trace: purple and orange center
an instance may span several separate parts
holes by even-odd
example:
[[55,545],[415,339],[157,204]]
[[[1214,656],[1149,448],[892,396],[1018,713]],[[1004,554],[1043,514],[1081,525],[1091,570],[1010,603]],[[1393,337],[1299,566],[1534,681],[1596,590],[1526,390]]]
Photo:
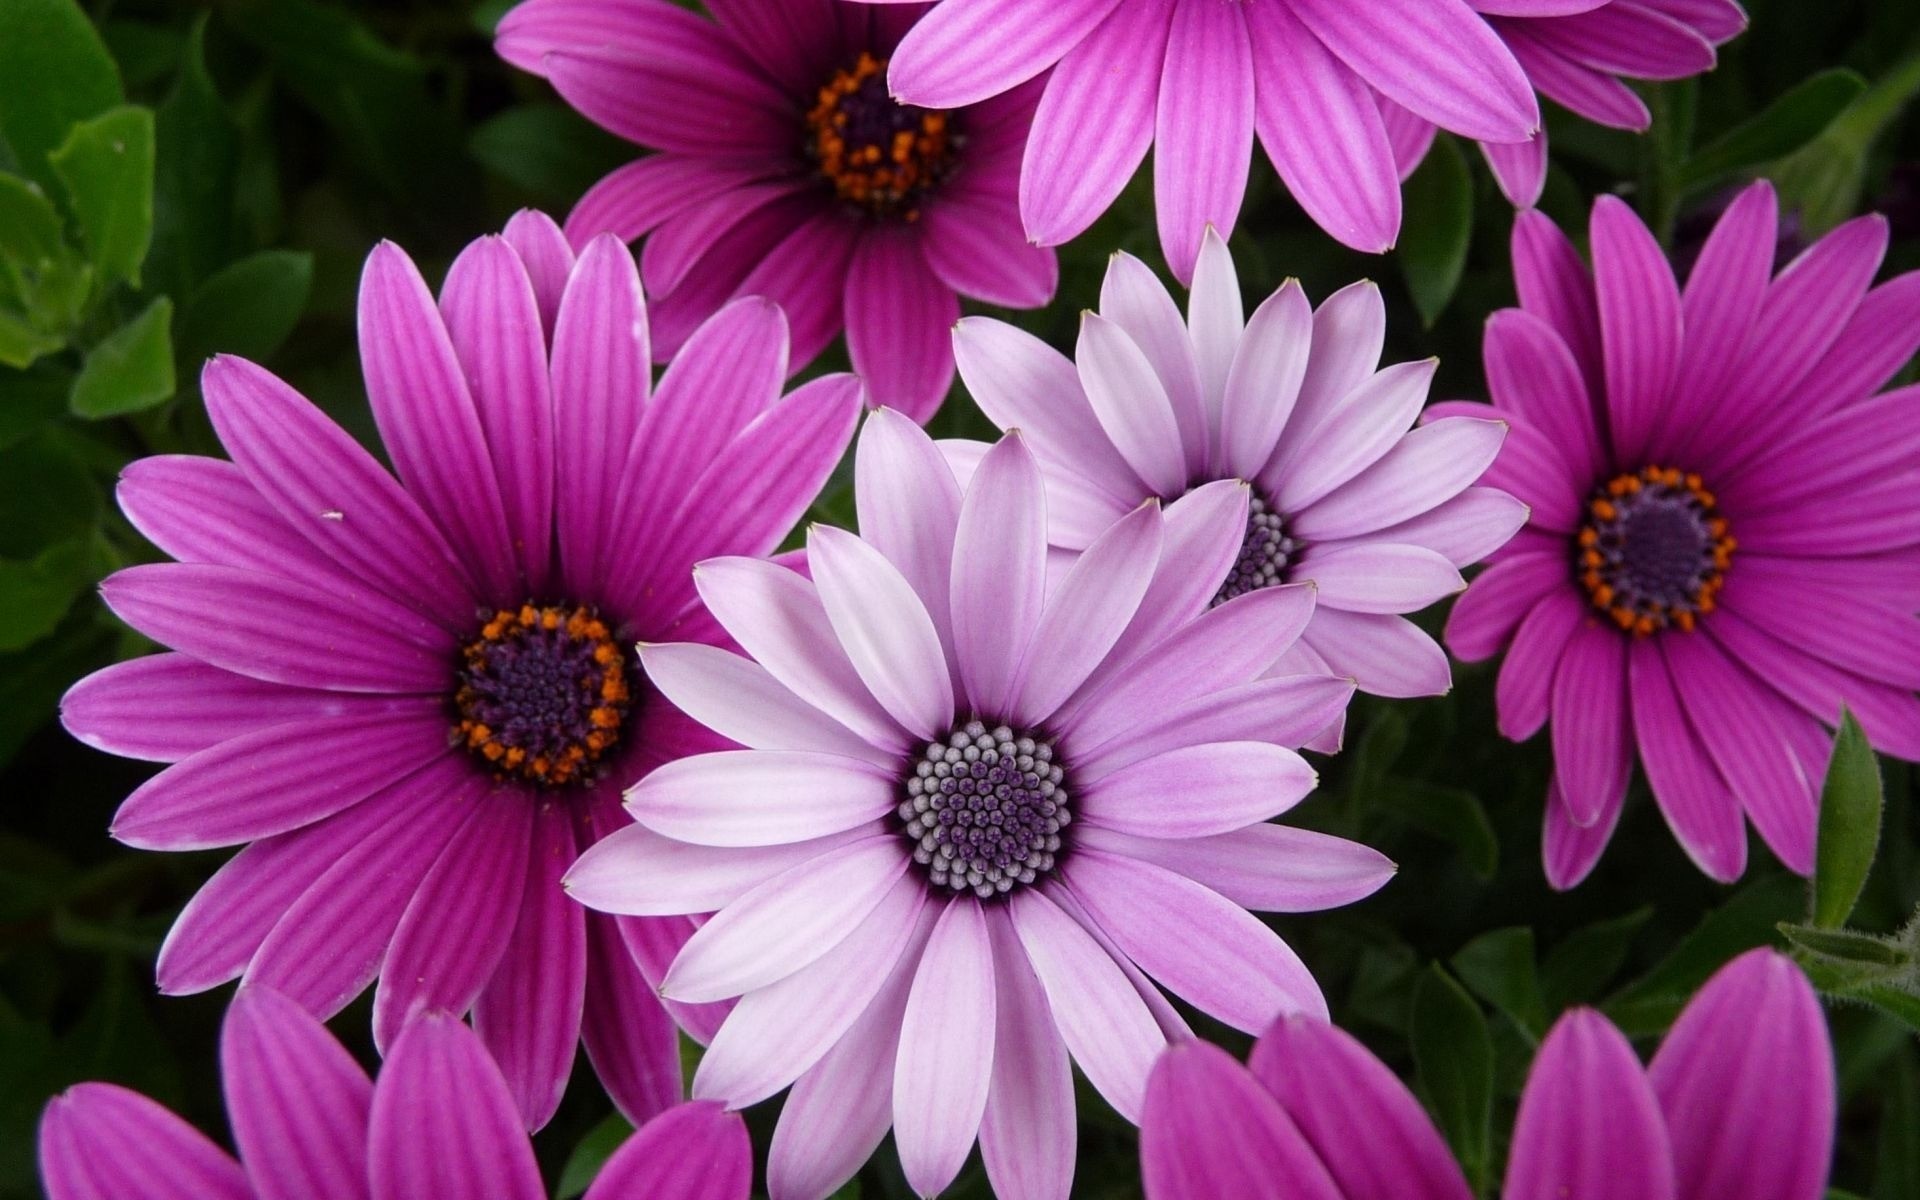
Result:
[[853,66],[840,70],[820,88],[807,118],[806,156],[839,199],[873,216],[908,221],[918,220],[921,200],[951,174],[961,140],[949,112],[898,103],[889,95],[886,84],[886,61],[864,51]]
[[1576,535],[1574,572],[1594,608],[1604,612],[1622,630],[1644,638],[1668,627],[1690,632],[1715,607],[1737,544],[1714,496],[1699,475],[1664,466],[1652,466],[1619,475],[1597,488],[1586,505],[1587,519]]
[[588,783],[597,778],[599,764],[619,742],[632,704],[626,664],[608,626],[591,607],[529,604],[494,612],[461,653],[454,697],[455,735],[461,745],[501,777],[550,788]]
[[908,770],[896,814],[915,861],[935,890],[993,899],[1038,882],[1055,870],[1071,818],[1066,770],[1047,736],[974,719],[954,729],[945,739],[927,744]]

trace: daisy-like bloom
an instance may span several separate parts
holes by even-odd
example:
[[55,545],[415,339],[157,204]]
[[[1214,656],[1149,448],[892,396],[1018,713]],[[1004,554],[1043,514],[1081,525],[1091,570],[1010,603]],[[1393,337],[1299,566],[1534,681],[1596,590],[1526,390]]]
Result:
[[[1746,29],[1747,15],[1735,0],[1471,0],[1541,94],[1583,118],[1608,127],[1644,132],[1652,120],[1644,101],[1621,79],[1670,80],[1686,78],[1713,69],[1718,47]],[[1482,150],[1504,194],[1518,207],[1527,208],[1539,200],[1546,176],[1548,140],[1544,130],[1525,143],[1481,142]],[[1432,145],[1438,125],[1384,96],[1379,107],[1404,178],[1417,168]]]
[[[1449,663],[1437,643],[1403,616],[1462,589],[1461,570],[1505,543],[1526,519],[1524,506],[1498,490],[1473,485],[1501,446],[1503,426],[1494,421],[1452,418],[1414,430],[1436,368],[1433,360],[1379,367],[1385,332],[1384,306],[1374,284],[1355,284],[1328,298],[1316,311],[1297,282],[1289,282],[1246,318],[1230,253],[1211,232],[1201,253],[1186,320],[1150,269],[1129,255],[1114,255],[1096,312],[1084,315],[1074,363],[1019,329],[981,317],[961,321],[954,336],[962,379],[983,411],[1003,429],[1021,428],[1041,462],[1048,491],[1049,542],[1062,550],[1083,551],[1107,526],[1148,497],[1171,501],[1214,481],[1237,478],[1251,484],[1249,521],[1233,564],[1212,579],[1216,603],[1275,584],[1313,583],[1319,592],[1311,623],[1277,669],[1351,677],[1368,693],[1400,697],[1443,693],[1450,685]],[[955,441],[942,446],[963,479],[987,449],[982,443]]]
[[1063,243],[1084,231],[1114,200],[1153,147],[1156,207],[1165,257],[1182,280],[1189,280],[1207,224],[1231,232],[1241,206],[1256,135],[1294,198],[1322,229],[1352,248],[1375,254],[1393,246],[1401,223],[1400,180],[1424,157],[1437,127],[1482,142],[1505,190],[1520,204],[1531,204],[1544,177],[1545,147],[1535,90],[1592,119],[1627,128],[1646,128],[1647,110],[1616,76],[1662,79],[1693,75],[1714,65],[1714,45],[1743,29],[1746,17],[1732,0],[1116,0],[944,0],[902,40],[889,72],[893,92],[911,104],[951,107],[977,102],[1041,76],[1051,67],[1021,169],[1020,209],[1028,234],[1042,246]]
[[1842,706],[1851,707],[1880,751],[1920,759],[1920,524],[1912,507],[1920,485],[1920,390],[1875,394],[1920,348],[1920,273],[1872,286],[1888,240],[1883,219],[1866,216],[1838,228],[1773,275],[1777,218],[1775,193],[1762,181],[1730,205],[1681,290],[1649,231],[1621,200],[1602,197],[1592,213],[1593,272],[1549,219],[1521,214],[1512,241],[1521,307],[1496,313],[1488,323],[1484,359],[1495,406],[1441,405],[1433,413],[1501,415],[1513,428],[1487,480],[1530,504],[1530,522],[1454,607],[1446,635],[1451,650],[1468,662],[1506,651],[1496,690],[1501,731],[1522,741],[1550,723],[1555,765],[1543,837],[1546,872],[1555,887],[1572,887],[1592,869],[1616,826],[1636,755],[1667,822],[1695,864],[1717,880],[1738,878],[1747,859],[1744,815],[1786,865],[1805,875],[1813,865],[1819,787]]
[[[49,1200],[544,1200],[548,1195],[508,1084],[471,1029],[449,1015],[431,1012],[414,1017],[395,1040],[375,1083],[349,1053],[298,1003],[268,989],[247,986],[235,997],[223,1025],[220,1050],[224,1093],[238,1160],[168,1109],[138,1093],[104,1082],[78,1085],[49,1103],[38,1131],[40,1170]],[[672,1108],[647,1122],[612,1155],[585,1194],[587,1200],[748,1200],[752,1175],[752,1151],[743,1122],[717,1104],[699,1101]]]
[[[686,917],[613,922],[566,900],[559,879],[582,847],[626,823],[619,790],[663,761],[724,745],[648,687],[629,648],[640,637],[722,640],[691,588],[691,563],[714,553],[765,554],[788,532],[849,444],[861,405],[857,380],[829,376],[781,398],[788,347],[778,308],[758,298],[730,305],[696,332],[655,390],[650,377],[646,308],[631,253],[613,236],[592,241],[577,261],[550,219],[522,213],[502,236],[479,239],[456,259],[437,301],[401,249],[387,243],[370,255],[360,295],[360,349],[373,414],[398,479],[321,411],[262,368],[230,357],[212,361],[202,377],[209,417],[232,460],[158,456],[128,467],[118,493],[128,520],[178,562],[135,566],[109,577],[101,590],[114,613],[172,651],[116,665],[79,682],[62,703],[65,726],[91,746],[171,765],[126,799],[111,828],[121,842],[152,850],[246,845],[187,905],[159,953],[159,986],[170,994],[200,992],[237,977],[276,988],[325,1018],[380,976],[373,1030],[383,1048],[416,1010],[469,1011],[533,1128],[554,1112],[581,1039],[607,1090],[636,1122],[678,1099],[677,1036],[654,987],[693,925]],[[718,1011],[683,1009],[677,1014],[697,1037],[717,1028]]]
[[[1834,1062],[1820,1003],[1800,969],[1780,953],[1761,948],[1725,965],[1687,1006],[1646,1069],[1620,1031],[1595,1010],[1577,1008],[1561,1018],[1539,1049],[1521,1099],[1502,1200],[1821,1200],[1829,1173],[1836,1111]],[[1473,1193],[1432,1122],[1405,1085],[1358,1041],[1324,1021],[1282,1017],[1256,1044],[1246,1068],[1206,1042],[1182,1042],[1166,1050],[1149,1083],[1142,1132],[1142,1162],[1147,1200],[1470,1200]]]
[[1354,901],[1385,883],[1392,865],[1364,846],[1267,822],[1307,794],[1314,775],[1293,749],[1343,709],[1352,686],[1327,677],[1259,678],[1310,618],[1311,588],[1270,587],[1212,607],[1217,581],[1239,550],[1250,498],[1244,484],[1219,482],[1170,505],[1138,504],[1070,565],[1049,571],[1041,469],[1020,436],[1001,440],[962,488],[931,441],[906,417],[884,409],[869,418],[855,457],[860,536],[824,526],[810,531],[807,577],[773,563],[729,557],[699,565],[699,593],[749,657],[694,644],[642,646],[648,676],[676,705],[748,749],[690,758],[657,770],[627,796],[637,824],[589,849],[567,878],[573,896],[604,911],[647,914],[716,912],[676,958],[662,989],[687,1003],[740,998],[699,1065],[693,1095],[745,1107],[792,1085],[773,1141],[768,1176],[773,1200],[821,1200],[852,1175],[891,1129],[915,1195],[934,1196],[957,1176],[978,1136],[994,1191],[1007,1200],[1064,1200],[1076,1155],[1070,1057],[1122,1115],[1136,1119],[1154,1055],[1185,1026],[1151,981],[1236,1028],[1261,1029],[1279,1012],[1326,1012],[1318,987],[1293,951],[1247,910],[1309,911]]
[[712,21],[668,0],[528,0],[506,14],[498,29],[497,51],[513,65],[547,78],[568,102],[603,128],[655,152],[613,172],[581,198],[565,226],[574,243],[609,230],[630,241],[646,237],[640,264],[654,311],[654,352],[670,356],[697,325],[731,297],[760,294],[780,304],[793,324],[793,370],[806,366],[844,327],[851,359],[874,400],[924,421],[937,409],[953,378],[949,330],[959,315],[959,295],[1010,307],[1036,307],[1050,300],[1057,282],[1056,256],[1024,239],[1017,212],[1017,175],[1038,92],[1029,87],[980,103],[920,107],[899,103],[887,92],[886,71],[893,49],[925,7],[855,8],[830,0],[715,0]]

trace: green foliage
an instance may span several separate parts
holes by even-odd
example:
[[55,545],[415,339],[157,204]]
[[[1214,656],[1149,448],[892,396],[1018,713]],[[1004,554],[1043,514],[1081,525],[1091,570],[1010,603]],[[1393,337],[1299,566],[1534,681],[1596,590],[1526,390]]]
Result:
[[1474,188],[1466,159],[1453,137],[1441,134],[1424,162],[1405,183],[1403,203],[1405,215],[1396,254],[1414,304],[1427,328],[1434,324],[1456,292],[1464,273],[1473,227]]
[[151,239],[153,218],[152,182],[154,155],[154,122],[151,110],[125,105],[75,125],[64,142],[48,159],[64,187],[102,286],[122,280],[138,287],[140,271]]
[[1823,788],[1818,831],[1812,924],[1825,928],[1835,928],[1845,923],[1860,896],[1879,846],[1883,796],[1878,763],[1858,723],[1851,713],[1844,714]]
[[71,408],[76,416],[92,419],[120,416],[148,409],[172,396],[175,385],[171,334],[173,301],[164,296],[155,299],[141,314],[89,350],[71,392]]
[[1484,1191],[1490,1173],[1493,1076],[1493,1047],[1484,1016],[1471,997],[1436,963],[1414,987],[1409,1035],[1420,1084],[1440,1127],[1478,1193]]

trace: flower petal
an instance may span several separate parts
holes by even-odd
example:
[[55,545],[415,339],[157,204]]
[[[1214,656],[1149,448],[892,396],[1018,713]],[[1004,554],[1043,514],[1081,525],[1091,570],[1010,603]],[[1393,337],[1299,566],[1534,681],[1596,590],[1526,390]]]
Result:
[[369,1131],[368,1162],[374,1200],[415,1200],[426,1195],[441,1200],[545,1200],[545,1190],[534,1156],[503,1078],[475,1035],[458,1020],[440,1013],[419,1017],[394,1044],[375,1088]]
[[367,1196],[367,1130],[373,1087],[363,1069],[318,1020],[287,998],[267,989],[249,988],[234,996],[222,1028],[220,1050],[223,1087],[235,1142],[260,1200],[353,1200]]

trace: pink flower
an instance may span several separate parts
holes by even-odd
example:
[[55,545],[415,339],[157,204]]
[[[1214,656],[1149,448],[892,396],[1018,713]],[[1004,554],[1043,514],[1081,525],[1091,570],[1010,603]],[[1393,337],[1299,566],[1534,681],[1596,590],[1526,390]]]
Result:
[[[169,994],[201,992],[237,977],[276,988],[324,1018],[380,977],[373,1032],[384,1048],[417,1010],[469,1010],[531,1127],[543,1125],[558,1104],[580,1039],[616,1103],[638,1121],[679,1096],[677,1037],[653,987],[694,926],[685,916],[614,923],[567,902],[558,882],[581,848],[625,823],[619,789],[664,761],[723,745],[642,681],[627,648],[639,636],[723,640],[692,590],[690,564],[712,553],[765,554],[787,533],[845,450],[860,408],[858,383],[846,375],[822,379],[781,399],[787,338],[779,310],[762,299],[733,303],[695,333],[653,394],[645,306],[631,254],[612,236],[590,242],[577,263],[551,220],[522,213],[502,236],[478,240],[456,259],[437,302],[403,251],[388,243],[369,256],[360,298],[361,354],[374,416],[398,480],[321,411],[259,366],[217,358],[202,376],[209,416],[232,460],[158,456],[129,466],[118,494],[129,520],[177,562],[134,566],[105,581],[104,600],[121,619],[173,651],[120,664],[80,681],[62,702],[66,728],[91,746],[171,765],[127,798],[112,824],[119,841],[155,851],[245,845],[187,905],[159,954],[159,984]],[[698,1037],[717,1027],[717,1010],[678,1012]]]
[[526,0],[501,20],[496,49],[510,63],[545,77],[581,112],[610,131],[656,152],[615,171],[585,195],[566,221],[574,245],[607,230],[629,241],[646,237],[641,268],[654,308],[656,354],[671,355],[694,328],[731,297],[759,294],[780,303],[793,325],[792,371],[807,365],[845,327],[851,360],[875,399],[924,421],[940,406],[954,372],[948,335],[963,295],[1009,307],[1036,307],[1050,300],[1058,280],[1055,255],[1024,240],[1016,209],[1016,180],[1038,89],[1020,89],[988,102],[922,107],[899,104],[886,92],[885,63],[924,5],[850,9],[832,0],[716,0],[713,22],[667,0]]
[[[1688,1005],[1645,1071],[1621,1032],[1593,1009],[1570,1010],[1554,1027],[1535,1058],[1522,1096],[1502,1198],[1513,1200],[1820,1200],[1828,1178],[1835,1120],[1835,1069],[1820,1004],[1806,979],[1787,957],[1761,948],[1722,968]],[[1205,1042],[1178,1042],[1164,1053],[1148,1087],[1142,1131],[1142,1162],[1147,1200],[1470,1200],[1469,1185],[1419,1103],[1393,1073],[1350,1035],[1312,1018],[1284,1017],[1258,1041],[1246,1068]]]
[[[508,1084],[471,1029],[442,1013],[418,1015],[396,1038],[376,1084],[348,1053],[302,1006],[269,989],[243,987],[228,1010],[221,1041],[222,1080],[239,1161],[153,1099],[108,1083],[82,1083],[50,1102],[40,1122],[39,1151],[41,1178],[51,1200],[544,1200],[547,1193]],[[751,1148],[743,1122],[714,1104],[689,1102],[650,1119],[612,1155],[586,1193],[586,1200],[747,1200],[752,1176]]]
[[749,750],[694,757],[655,771],[627,796],[637,823],[588,851],[567,878],[572,895],[604,911],[654,915],[718,910],[675,959],[663,992],[688,1003],[740,998],[701,1062],[692,1093],[745,1107],[791,1086],[773,1142],[768,1179],[773,1200],[821,1200],[853,1174],[891,1128],[914,1193],[932,1196],[953,1181],[978,1137],[994,1192],[1007,1200],[1065,1200],[1076,1151],[1070,1057],[1123,1116],[1136,1119],[1154,1055],[1186,1026],[1149,979],[1235,1028],[1260,1029],[1278,1012],[1326,1012],[1305,964],[1249,910],[1308,911],[1350,902],[1379,888],[1393,869],[1379,854],[1351,842],[1267,823],[1307,794],[1315,776],[1292,748],[1335,719],[1352,687],[1329,677],[1259,678],[1309,621],[1311,589],[1272,587],[1209,607],[1247,522],[1248,488],[1222,481],[1167,505],[1140,503],[1070,564],[1048,562],[1041,467],[1017,434],[991,448],[963,488],[930,440],[906,418],[884,409],[870,417],[855,458],[861,536],[818,526],[809,535],[809,578],[763,560],[713,559],[697,568],[701,596],[749,657],[692,644],[643,646],[649,677],[676,705]]
[[1888,239],[1883,219],[1864,216],[1829,234],[1774,277],[1776,196],[1759,182],[1728,208],[1682,291],[1648,230],[1621,200],[1603,197],[1592,211],[1593,274],[1553,223],[1535,212],[1520,215],[1512,242],[1521,307],[1493,315],[1484,355],[1494,406],[1436,405],[1435,415],[1499,415],[1514,427],[1487,480],[1531,505],[1530,523],[1456,604],[1446,633],[1450,649],[1468,662],[1506,651],[1496,690],[1501,731],[1521,741],[1550,723],[1556,770],[1547,805],[1544,854],[1549,881],[1570,888],[1592,869],[1615,828],[1636,756],[1673,833],[1703,872],[1723,881],[1739,877],[1746,863],[1745,816],[1785,864],[1804,875],[1812,868],[1818,793],[1841,706],[1850,706],[1879,750],[1920,759],[1920,523],[1912,515],[1920,473],[1920,390],[1875,394],[1920,347],[1920,273],[1872,287]]
[[[1011,326],[978,317],[961,322],[955,335],[961,375],[978,403],[997,426],[1024,431],[1040,461],[1048,492],[1049,541],[1062,550],[1081,551],[1112,522],[1150,496],[1170,501],[1216,480],[1245,479],[1252,486],[1250,522],[1235,563],[1213,579],[1220,600],[1277,583],[1314,585],[1318,596],[1311,621],[1278,670],[1352,676],[1369,693],[1399,697],[1443,693],[1451,685],[1448,660],[1437,644],[1404,616],[1462,589],[1461,569],[1499,548],[1526,520],[1525,506],[1495,489],[1472,486],[1499,450],[1505,426],[1493,421],[1451,419],[1409,432],[1426,401],[1435,361],[1379,366],[1385,332],[1385,308],[1373,284],[1353,284],[1314,308],[1293,280],[1245,317],[1232,259],[1221,240],[1210,232],[1200,255],[1186,321],[1154,273],[1130,255],[1114,255],[1096,312],[1084,316],[1075,363]],[[987,448],[975,441],[942,444],[963,479]]]
[[[1621,79],[1675,80],[1703,73],[1716,66],[1716,47],[1744,31],[1748,17],[1736,0],[1472,0],[1540,93],[1578,115],[1605,126],[1644,133],[1652,121],[1646,105]],[[1482,142],[1481,148],[1504,194],[1518,207],[1530,207],[1540,199],[1547,171],[1548,140],[1544,129],[1525,143]],[[1403,178],[1417,168],[1431,147],[1438,128],[1434,122],[1382,96],[1381,111]]]

